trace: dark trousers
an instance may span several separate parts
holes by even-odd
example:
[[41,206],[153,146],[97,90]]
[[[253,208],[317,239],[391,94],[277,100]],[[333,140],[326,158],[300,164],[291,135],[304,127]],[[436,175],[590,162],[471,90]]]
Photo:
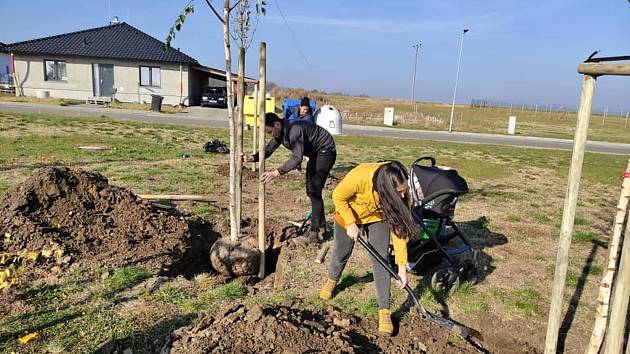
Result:
[[336,151],[322,151],[312,158],[309,158],[306,170],[306,192],[311,202],[312,210],[312,215],[311,224],[313,230],[318,230],[325,227],[324,205],[322,195],[322,191],[328,176],[336,160]]

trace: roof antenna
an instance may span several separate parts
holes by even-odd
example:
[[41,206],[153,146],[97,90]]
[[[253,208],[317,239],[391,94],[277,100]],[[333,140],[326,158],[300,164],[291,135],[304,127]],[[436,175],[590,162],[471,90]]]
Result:
[[116,25],[120,23],[118,16],[114,16],[110,23],[110,25]]
[[112,17],[111,14],[111,0],[107,0],[108,8],[108,20],[109,22]]

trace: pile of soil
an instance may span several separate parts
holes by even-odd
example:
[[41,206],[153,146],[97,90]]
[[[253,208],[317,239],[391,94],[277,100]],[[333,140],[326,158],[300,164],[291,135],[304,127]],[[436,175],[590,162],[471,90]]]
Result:
[[282,352],[287,353],[313,353],[317,352],[338,353],[401,353],[418,352],[441,353],[469,353],[476,352],[475,348],[463,340],[452,340],[448,333],[420,319],[411,313],[406,316],[400,325],[400,333],[394,337],[388,338],[376,336],[377,321],[363,319],[331,309],[327,310],[312,307],[300,308],[299,304],[289,303],[281,305],[252,306],[236,305],[216,318],[206,317],[196,325],[181,328],[173,332],[173,342],[161,352],[181,353],[237,352],[260,353]]
[[4,235],[4,240],[0,244],[0,254],[36,253],[40,256],[29,266],[33,272],[60,272],[76,264],[83,270],[91,270],[104,267],[136,267],[143,268],[155,274],[186,275],[210,270],[208,251],[211,244],[217,237],[210,224],[196,217],[188,218],[155,210],[150,203],[140,200],[132,193],[126,189],[110,185],[107,179],[100,174],[67,167],[52,167],[39,170],[23,183],[7,193],[0,200],[0,235]]

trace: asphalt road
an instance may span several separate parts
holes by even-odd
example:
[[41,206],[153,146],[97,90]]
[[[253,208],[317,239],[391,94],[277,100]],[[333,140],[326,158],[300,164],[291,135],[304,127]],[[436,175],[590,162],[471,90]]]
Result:
[[[138,121],[150,123],[186,125],[219,128],[227,128],[226,110],[222,109],[191,107],[188,113],[160,113],[144,111],[85,106],[81,105],[73,106],[59,106],[36,104],[5,102],[0,102],[0,111],[56,114],[71,116],[103,116],[125,120]],[[434,131],[405,129],[370,126],[364,126],[345,124],[343,128],[344,135],[355,135],[413,139],[475,144],[484,144],[564,150],[572,150],[573,142],[567,139],[543,138],[493,134]],[[588,152],[611,154],[630,154],[630,144],[589,141],[586,148]]]

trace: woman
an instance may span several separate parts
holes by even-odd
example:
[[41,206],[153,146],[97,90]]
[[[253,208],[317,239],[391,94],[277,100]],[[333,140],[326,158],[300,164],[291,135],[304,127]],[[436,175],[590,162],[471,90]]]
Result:
[[[325,300],[331,299],[336,285],[349,258],[361,228],[366,234],[370,243],[382,257],[387,258],[388,249],[390,242],[390,233],[395,256],[395,262],[398,266],[398,274],[402,281],[399,286],[404,287],[407,281],[406,267],[407,263],[407,241],[415,232],[415,226],[409,211],[411,199],[409,191],[407,171],[400,162],[392,161],[383,163],[368,163],[359,165],[349,172],[334,190],[332,197],[335,208],[335,216],[333,254],[328,269],[328,279],[320,291],[320,297]],[[390,307],[390,293],[391,279],[389,274],[375,259],[371,258],[375,285],[379,307],[379,334],[390,336],[393,332]]]

